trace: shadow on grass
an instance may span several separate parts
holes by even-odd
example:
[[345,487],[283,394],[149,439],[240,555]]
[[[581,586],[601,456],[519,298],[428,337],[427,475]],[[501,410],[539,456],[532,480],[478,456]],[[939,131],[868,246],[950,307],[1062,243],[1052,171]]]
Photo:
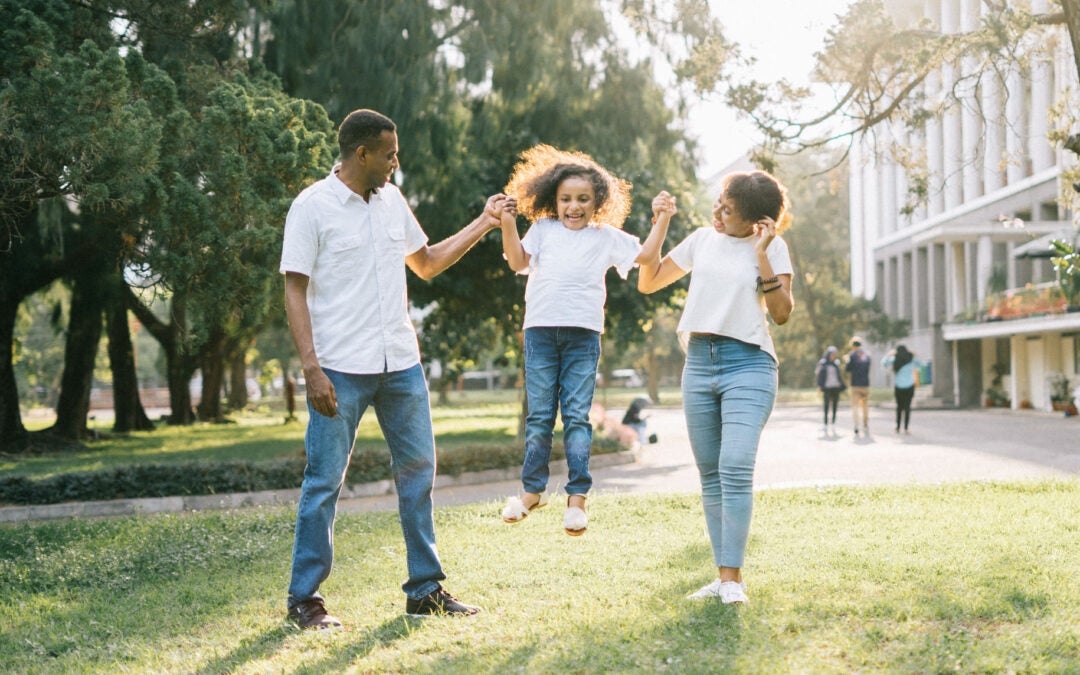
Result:
[[199,675],[208,675],[235,671],[238,667],[250,662],[269,658],[281,649],[286,639],[297,629],[285,626],[269,629],[260,635],[254,636],[242,641],[234,650],[205,664],[199,670],[193,671]]
[[349,639],[342,647],[320,661],[304,665],[304,672],[319,673],[344,673],[357,659],[362,658],[379,648],[387,647],[399,640],[406,638],[429,621],[454,621],[460,619],[426,619],[400,615],[384,622],[380,625],[357,634],[356,639]]

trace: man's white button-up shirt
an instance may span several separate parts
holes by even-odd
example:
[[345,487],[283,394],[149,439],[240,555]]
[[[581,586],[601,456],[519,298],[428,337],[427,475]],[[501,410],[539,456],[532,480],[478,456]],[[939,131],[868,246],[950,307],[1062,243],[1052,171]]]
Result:
[[366,201],[343,183],[334,173],[306,188],[294,201],[286,219],[280,273],[293,272],[308,276],[307,299],[316,354],[323,368],[353,374],[372,374],[404,370],[420,363],[419,346],[408,312],[405,257],[424,247],[428,239],[398,188],[389,182]]

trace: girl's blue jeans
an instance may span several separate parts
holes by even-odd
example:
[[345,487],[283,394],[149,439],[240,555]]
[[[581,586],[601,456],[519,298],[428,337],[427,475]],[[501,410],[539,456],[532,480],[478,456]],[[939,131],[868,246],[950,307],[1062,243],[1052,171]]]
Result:
[[773,408],[777,389],[777,366],[773,358],[757,346],[722,336],[694,334],[690,338],[682,381],[683,401],[690,442],[700,476],[704,512],[716,566],[742,568],[752,513],[753,495],[753,476],[760,434]]
[[587,494],[592,484],[589,468],[592,434],[589,413],[593,399],[597,366],[600,353],[600,334],[592,330],[576,327],[530,327],[525,330],[524,344],[525,356],[525,383],[528,406],[526,421],[525,457],[522,472],[523,489],[528,493],[541,494],[547,489],[553,432],[557,410],[561,410],[565,451],[568,467],[567,495]]
[[436,550],[432,498],[436,461],[427,385],[421,365],[406,370],[372,375],[354,375],[324,369],[336,390],[338,415],[332,419],[321,415],[308,405],[310,417],[305,439],[307,461],[298,508],[288,603],[290,608],[301,601],[322,597],[317,590],[330,574],[333,560],[333,531],[338,497],[344,481],[358,425],[366,409],[373,405],[391,456],[392,473],[398,497],[398,511],[405,542],[408,577],[402,588],[409,597],[419,599],[438,589],[445,576]]

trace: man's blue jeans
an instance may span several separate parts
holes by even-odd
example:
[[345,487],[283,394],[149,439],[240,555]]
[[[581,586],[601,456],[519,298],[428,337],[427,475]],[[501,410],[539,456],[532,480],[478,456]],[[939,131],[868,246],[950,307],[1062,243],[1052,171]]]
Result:
[[589,413],[594,395],[596,372],[600,351],[600,334],[592,330],[576,327],[530,327],[525,330],[525,383],[528,400],[526,423],[525,457],[522,472],[522,481],[525,492],[541,494],[547,489],[553,432],[557,408],[561,410],[564,446],[568,467],[567,495],[586,494],[593,485],[589,470],[592,435]]
[[772,357],[757,346],[726,337],[694,334],[690,338],[682,381],[683,401],[690,442],[700,476],[704,511],[716,566],[742,568],[752,513],[753,476],[760,434],[773,408],[777,389],[777,365]]
[[432,499],[436,462],[427,386],[421,365],[406,370],[372,375],[352,375],[324,369],[336,390],[338,415],[332,419],[321,415],[308,406],[310,417],[305,440],[307,462],[298,509],[288,603],[290,607],[301,601],[322,597],[317,590],[330,574],[333,560],[333,529],[337,504],[360,420],[369,405],[373,406],[390,451],[392,471],[398,498],[399,517],[405,540],[408,577],[402,588],[409,597],[419,599],[440,587],[439,581],[445,579],[435,545]]

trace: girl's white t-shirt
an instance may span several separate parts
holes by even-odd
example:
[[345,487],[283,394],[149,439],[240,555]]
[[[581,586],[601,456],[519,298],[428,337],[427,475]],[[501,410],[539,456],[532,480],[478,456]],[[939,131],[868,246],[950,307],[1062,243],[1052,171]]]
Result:
[[[737,238],[721,233],[710,227],[703,227],[695,231],[669,252],[669,258],[683,270],[692,273],[686,304],[677,330],[685,341],[689,333],[706,333],[726,336],[759,346],[777,360],[776,353],[767,323],[767,309],[764,296],[757,284],[760,273],[754,248],[756,237]],[[793,274],[787,243],[777,235],[765,251],[774,275]]]
[[608,269],[614,266],[621,277],[626,279],[641,249],[639,238],[610,226],[588,226],[579,230],[571,230],[555,219],[544,218],[535,222],[521,240],[523,248],[530,256],[530,266],[522,272],[529,275],[525,293],[526,305],[524,327],[581,327],[603,333],[606,293],[605,277]]

